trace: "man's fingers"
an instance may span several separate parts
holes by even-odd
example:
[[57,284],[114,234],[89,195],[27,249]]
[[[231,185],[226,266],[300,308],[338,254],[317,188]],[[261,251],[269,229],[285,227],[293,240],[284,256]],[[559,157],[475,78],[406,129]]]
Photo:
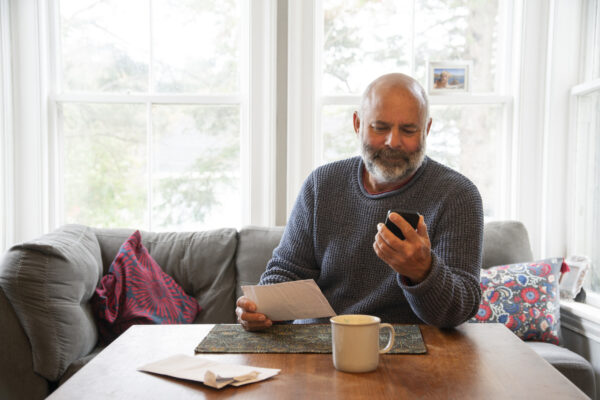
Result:
[[256,311],[256,305],[253,301],[248,298],[244,296],[240,296],[236,302],[236,306],[240,307],[245,310],[248,311],[252,312]]
[[236,310],[236,314],[238,315],[238,319],[245,321],[266,321],[267,317],[263,314],[259,313],[255,313],[246,311],[238,307]]
[[421,215],[419,219],[417,230],[418,235],[424,238],[427,238],[428,240],[428,234],[427,227],[424,220],[424,216]]
[[250,331],[257,330],[261,330],[269,327],[272,325],[272,321],[263,314],[257,313],[249,313],[244,311],[238,307],[235,312],[238,314],[238,321],[242,327],[246,330]]
[[243,321],[242,320],[241,325],[245,330],[250,331],[262,330],[271,326],[273,321],[269,320],[264,321],[256,322]]
[[381,249],[388,251],[392,250],[396,251],[401,249],[404,241],[400,239],[386,226],[382,223],[378,223],[378,232],[375,239]]
[[272,321],[264,314],[255,312],[256,308],[256,304],[246,297],[242,296],[235,302],[237,306],[235,312],[236,312],[237,320],[244,329],[249,331],[260,330],[270,327],[272,325]]
[[[407,240],[411,241],[418,236],[417,232],[415,230],[399,213],[393,212],[390,216],[390,220],[401,230]],[[421,223],[422,215],[419,220],[419,224]]]

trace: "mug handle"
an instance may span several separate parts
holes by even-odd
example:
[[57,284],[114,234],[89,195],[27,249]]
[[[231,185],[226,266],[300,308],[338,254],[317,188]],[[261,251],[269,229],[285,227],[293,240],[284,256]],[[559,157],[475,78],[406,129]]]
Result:
[[379,350],[379,354],[383,354],[389,352],[392,348],[394,344],[394,339],[395,333],[394,329],[392,325],[388,323],[381,323],[379,329],[385,329],[389,330],[389,339],[387,344],[384,348]]

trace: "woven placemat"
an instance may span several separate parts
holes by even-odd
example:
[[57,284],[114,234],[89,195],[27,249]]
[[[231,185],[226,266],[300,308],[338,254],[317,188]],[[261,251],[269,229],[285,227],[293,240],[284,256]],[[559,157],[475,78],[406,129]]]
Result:
[[[255,332],[247,332],[238,324],[221,324],[214,327],[195,349],[195,353],[331,353],[331,328],[329,324],[275,325],[263,331]],[[419,327],[415,325],[404,325],[394,324],[395,336],[395,343],[390,353],[422,354],[427,352]],[[387,342],[387,332],[382,331],[380,338],[380,348]]]

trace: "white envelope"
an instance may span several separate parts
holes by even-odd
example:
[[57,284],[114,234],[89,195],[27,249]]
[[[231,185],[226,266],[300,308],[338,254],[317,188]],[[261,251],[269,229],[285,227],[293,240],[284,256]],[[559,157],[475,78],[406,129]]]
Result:
[[273,321],[284,321],[300,319],[308,319],[332,316],[336,314],[313,279],[309,279],[269,285],[241,286],[242,290],[245,296],[252,300],[257,306],[257,311],[264,314]]
[[206,385],[219,389],[227,385],[239,386],[267,379],[278,374],[281,370],[277,369],[262,368],[250,366],[221,363],[197,357],[179,354],[167,358],[138,367],[138,370],[148,372],[169,376],[181,379],[191,380],[204,383]]

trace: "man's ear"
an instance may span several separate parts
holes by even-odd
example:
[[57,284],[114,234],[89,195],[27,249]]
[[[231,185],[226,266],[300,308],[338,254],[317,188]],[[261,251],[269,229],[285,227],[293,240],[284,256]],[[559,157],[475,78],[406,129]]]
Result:
[[360,129],[360,118],[358,114],[358,111],[354,111],[353,116],[353,124],[355,132],[356,133],[358,134]]
[[429,120],[427,126],[426,132],[426,136],[428,135],[432,124],[432,118],[429,118]]

